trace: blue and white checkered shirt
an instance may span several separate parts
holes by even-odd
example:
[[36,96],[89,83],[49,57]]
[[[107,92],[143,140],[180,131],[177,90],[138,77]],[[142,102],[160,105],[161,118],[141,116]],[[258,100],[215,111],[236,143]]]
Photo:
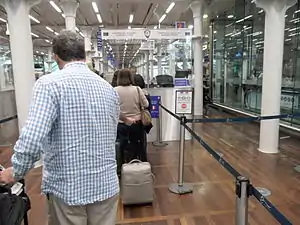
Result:
[[61,70],[42,77],[36,82],[28,119],[14,148],[14,153],[12,160],[15,177],[21,179],[39,158],[42,153],[44,157],[44,168],[42,189],[44,193],[52,194],[61,199],[68,205],[84,205],[105,200],[119,193],[119,185],[116,170],[115,143],[120,110],[118,94],[113,89],[110,84],[97,75],[90,71],[86,64],[81,62],[74,62],[68,64]]

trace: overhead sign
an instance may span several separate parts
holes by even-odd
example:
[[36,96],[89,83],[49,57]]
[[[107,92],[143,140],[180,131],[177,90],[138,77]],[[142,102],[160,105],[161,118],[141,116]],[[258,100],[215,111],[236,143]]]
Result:
[[100,27],[99,30],[97,32],[97,47],[98,51],[101,51],[103,45],[102,40],[102,33]]
[[150,96],[151,104],[151,112],[150,110],[151,116],[154,120],[155,119],[159,118],[159,105],[161,97],[162,96]]
[[188,79],[184,78],[175,78],[174,81],[174,86],[179,87],[183,87],[190,86],[190,83]]
[[160,40],[165,39],[163,40],[176,39],[182,39],[191,38],[192,36],[192,30],[187,28],[177,29],[174,28],[170,29],[130,29],[120,30],[118,29],[112,30],[106,29],[108,30],[102,30],[102,39],[105,40],[124,40],[128,39],[143,40],[148,40],[146,39],[155,40]]
[[186,28],[186,22],[184,21],[179,21],[175,22],[175,28],[179,29],[182,28]]
[[183,114],[187,115],[188,114],[192,114],[192,101],[193,103],[192,94],[192,90],[176,90],[175,99],[175,113],[178,114]]
[[151,40],[147,40],[149,41],[142,41],[141,44],[140,50],[154,50],[155,48],[155,42]]

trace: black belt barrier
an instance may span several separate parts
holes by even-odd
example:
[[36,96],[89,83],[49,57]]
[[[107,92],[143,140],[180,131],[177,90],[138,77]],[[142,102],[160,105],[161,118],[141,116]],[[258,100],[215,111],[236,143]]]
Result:
[[17,115],[16,115],[3,119],[0,120],[0,124],[2,124],[8,122],[12,120],[17,119]]

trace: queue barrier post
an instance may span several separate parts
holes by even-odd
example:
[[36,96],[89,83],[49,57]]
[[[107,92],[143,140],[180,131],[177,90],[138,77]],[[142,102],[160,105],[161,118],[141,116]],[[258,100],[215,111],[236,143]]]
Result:
[[248,204],[250,193],[250,187],[251,187],[249,179],[242,176],[238,176],[236,182],[236,225],[248,225]]
[[156,121],[156,140],[157,141],[153,142],[153,146],[158,147],[164,147],[168,145],[168,144],[162,141],[162,135],[161,130],[162,132],[162,125],[161,121],[162,111],[160,105],[161,104],[161,100],[159,100],[159,115]]
[[169,191],[175,194],[179,194],[179,195],[191,193],[193,192],[193,187],[189,184],[187,184],[183,182],[184,170],[184,159],[185,139],[185,129],[184,125],[186,122],[186,118],[187,117],[183,116],[181,117],[180,118],[180,139],[179,158],[179,165],[178,178],[178,182],[170,185],[169,187]]

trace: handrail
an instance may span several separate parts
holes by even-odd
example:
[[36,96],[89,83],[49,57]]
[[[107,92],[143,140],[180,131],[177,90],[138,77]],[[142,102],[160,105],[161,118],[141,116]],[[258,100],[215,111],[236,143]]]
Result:
[[8,122],[12,120],[17,119],[17,115],[16,115],[3,119],[0,120],[0,124],[2,124]]
[[[270,116],[252,117],[230,118],[194,119],[188,119],[184,116],[180,116],[175,114],[165,107],[160,104],[160,107],[175,118],[180,121],[180,125],[186,129],[204,148],[207,152],[215,158],[236,180],[236,188],[237,202],[236,213],[237,211],[236,220],[236,225],[244,225],[248,224],[248,200],[249,196],[255,197],[262,206],[282,225],[293,225],[275,206],[254,187],[248,179],[244,177],[228,162],[216,151],[211,148],[199,135],[186,124],[189,123],[208,123],[241,122],[245,122],[266,120],[288,118],[300,117],[300,114],[291,114]],[[180,141],[180,145],[184,146],[182,138],[185,139],[181,135]],[[182,155],[183,148],[182,150],[181,148],[180,155]],[[179,167],[183,169],[183,164]],[[182,174],[183,170],[178,173]],[[181,185],[183,184],[181,180]]]

